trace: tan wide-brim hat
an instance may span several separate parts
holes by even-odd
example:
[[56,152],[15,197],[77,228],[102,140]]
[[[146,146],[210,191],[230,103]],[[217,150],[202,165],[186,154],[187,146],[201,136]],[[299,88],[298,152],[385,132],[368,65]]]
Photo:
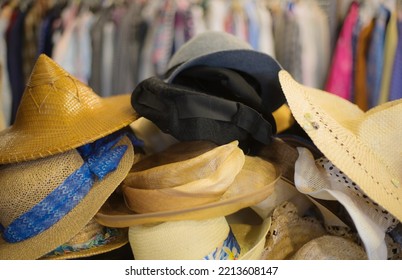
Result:
[[364,112],[354,104],[333,94],[320,90],[304,86],[295,81],[287,71],[281,70],[279,75],[280,82],[290,108],[296,120],[306,132],[321,152],[338,168],[360,187],[365,194],[388,211],[399,220],[402,220],[402,146],[399,141],[402,137],[402,99],[385,103]]
[[102,98],[95,93],[90,88],[68,73],[46,55],[41,54],[35,64],[22,97],[16,116],[14,124],[8,128],[0,132],[0,164],[4,164],[32,160],[64,152],[94,141],[112,133],[132,123],[138,116],[130,104],[130,94],[122,94],[106,98]]
[[[65,181],[68,176],[81,167],[84,162],[77,150],[73,149],[67,152],[40,159],[0,166],[0,216],[0,223],[6,228],[17,218],[28,211],[40,202]],[[105,176],[102,180],[96,179],[89,191],[75,207],[51,226],[40,233],[22,241],[11,243],[0,237],[0,259],[13,259],[17,260],[28,259],[37,259],[72,239],[94,216],[107,199],[115,190],[127,175],[134,162],[134,151],[130,140],[124,136],[116,146],[126,145],[127,149],[118,165],[116,170]]]
[[281,175],[277,166],[269,161],[257,156],[253,157],[245,155],[238,146],[238,141],[234,141],[225,145],[218,146],[198,141],[176,143],[161,154],[144,161],[137,162],[122,184],[122,194],[117,192],[105,203],[95,217],[100,224],[111,227],[127,227],[140,224],[169,221],[206,219],[229,215],[241,209],[259,203],[273,193],[275,184]]

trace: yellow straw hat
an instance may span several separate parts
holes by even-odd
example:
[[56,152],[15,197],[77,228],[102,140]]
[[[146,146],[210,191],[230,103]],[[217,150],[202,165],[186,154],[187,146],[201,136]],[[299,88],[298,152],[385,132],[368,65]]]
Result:
[[364,112],[352,103],[335,95],[320,90],[307,87],[300,84],[293,79],[290,74],[282,69],[279,73],[280,82],[290,108],[296,120],[303,128],[321,152],[338,168],[360,187],[365,194],[401,221],[402,217],[402,146],[399,141],[402,137],[402,99],[383,104]]
[[91,142],[110,134],[130,124],[137,118],[137,114],[131,107],[129,94],[119,95],[107,98],[101,98],[87,86],[69,74],[46,55],[41,54],[35,64],[21,100],[14,124],[10,127],[0,132],[0,164],[19,162],[35,159],[67,151]]
[[[112,139],[108,136],[88,145],[62,153],[44,158],[20,163],[16,163],[0,166],[0,223],[2,227],[0,241],[0,259],[37,259],[67,242],[72,238],[89,223],[101,206],[126,176],[133,164],[134,158],[133,146],[127,136],[119,137]],[[95,157],[82,148],[94,147]]]
[[102,207],[96,216],[97,221],[105,226],[116,227],[127,227],[140,224],[169,221],[206,219],[229,215],[243,208],[259,203],[270,195],[274,190],[274,186],[280,176],[279,171],[275,165],[259,157],[246,156],[238,146],[238,141],[219,146],[206,141],[179,142],[162,152],[135,163],[132,170],[122,184],[122,191],[124,198],[116,192]]

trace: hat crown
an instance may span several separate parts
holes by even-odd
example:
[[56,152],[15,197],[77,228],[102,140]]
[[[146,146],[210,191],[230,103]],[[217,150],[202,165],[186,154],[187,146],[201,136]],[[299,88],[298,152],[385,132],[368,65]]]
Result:
[[68,73],[54,62],[54,61],[47,56],[42,53],[38,58],[33,68],[30,76],[27,83],[27,87],[33,87],[41,85],[50,84],[54,83],[58,79],[64,76],[69,76],[69,73]]
[[33,70],[29,79],[16,116],[15,126],[29,129],[34,124],[45,124],[45,127],[49,129],[52,127],[57,128],[64,124],[73,122],[77,118],[81,118],[90,113],[95,108],[101,106],[101,99],[87,86],[68,73],[47,56],[42,54],[38,59],[34,66]]
[[61,154],[32,161],[6,165],[2,165],[0,169],[0,182],[2,186],[0,189],[0,222],[5,228],[17,218],[28,211],[46,197],[70,175],[83,164],[83,160],[76,150],[71,151]]
[[177,66],[182,63],[199,56],[205,55],[216,52],[231,50],[237,50],[246,49],[251,50],[252,46],[245,41],[229,33],[216,31],[206,31],[194,37],[184,44],[172,57],[168,65],[168,69],[172,69],[173,67]]

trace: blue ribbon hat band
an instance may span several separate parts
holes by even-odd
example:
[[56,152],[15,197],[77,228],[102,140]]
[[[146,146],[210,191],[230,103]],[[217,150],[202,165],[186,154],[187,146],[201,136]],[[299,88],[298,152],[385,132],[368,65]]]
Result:
[[[22,241],[37,235],[46,230],[56,223],[75,207],[87,195],[94,183],[101,180],[110,173],[116,170],[127,149],[127,145],[122,145],[114,147],[127,133],[114,133],[89,144],[82,146],[77,149],[84,161],[83,165],[69,176],[66,179],[62,184],[57,187],[41,201],[29,210],[17,218],[5,228],[3,228],[2,236],[5,241],[13,243]],[[136,138],[128,137],[132,140]]]

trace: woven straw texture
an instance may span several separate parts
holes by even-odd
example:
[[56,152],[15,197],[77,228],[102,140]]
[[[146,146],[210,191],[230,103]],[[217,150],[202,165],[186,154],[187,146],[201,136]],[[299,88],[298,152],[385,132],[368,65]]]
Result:
[[135,259],[140,260],[192,260],[201,259],[213,251],[227,238],[229,231],[229,226],[224,216],[217,218],[197,221],[193,220],[179,221],[175,221],[146,225],[138,225],[129,228],[129,240]]
[[271,227],[267,235],[267,239],[262,257],[264,259],[283,260],[288,259],[307,242],[318,237],[325,235],[326,233],[325,229],[317,219],[300,217],[297,209],[293,203],[285,201],[276,207],[272,214],[272,222]]
[[0,132],[0,164],[19,162],[35,159],[64,152],[94,141],[120,129],[132,123],[138,116],[131,106],[129,94],[119,95],[108,98],[101,98],[87,86],[69,74],[46,55],[41,54],[36,62],[22,97],[15,122],[12,126]]
[[[0,166],[0,182],[2,186],[0,190],[0,222],[5,228],[15,219],[40,201],[70,175],[74,171],[82,165],[83,160],[75,149],[67,152],[36,160]],[[128,149],[121,160],[117,170],[109,174],[101,181],[96,181],[89,192],[77,206],[50,228],[35,236],[23,241],[15,243],[8,243],[0,237],[0,259],[37,259],[61,245],[65,243],[73,237],[91,220],[102,205],[118,186],[128,173],[133,164],[134,158],[134,151],[130,140],[125,136],[117,145],[127,145]]]
[[300,124],[316,145],[327,158],[361,188],[364,193],[400,220],[402,220],[402,165],[402,147],[399,142],[402,137],[402,100],[397,100],[380,105],[366,112],[361,111],[357,106],[348,101],[330,93],[304,86],[296,82],[287,72],[282,70],[279,74],[281,85],[296,121]]
[[318,238],[313,239],[305,244],[292,256],[291,260],[366,260],[367,256],[363,248],[349,239],[337,236],[325,235]]
[[[122,201],[121,197],[111,197],[96,215],[97,222],[110,227],[125,227],[147,223],[178,220],[205,219],[227,215],[249,206],[257,204],[268,197],[274,190],[274,186],[280,176],[280,172],[275,165],[259,157],[245,156],[237,145],[237,141],[213,149],[208,157],[209,152],[197,153],[205,162],[194,164],[190,161],[199,162],[197,156],[189,160],[185,160],[171,164],[163,164],[158,167],[151,167],[146,171],[150,177],[153,170],[159,170],[157,174],[162,178],[166,178],[160,175],[173,173],[177,177],[186,176],[184,181],[180,178],[173,177],[166,180],[171,188],[159,188],[155,185],[149,184],[155,189],[136,189],[125,181],[123,185],[123,191],[126,204]],[[182,159],[183,155],[172,153],[169,157]],[[150,179],[152,183],[159,182],[165,186],[165,182]],[[180,186],[175,184],[175,180],[184,184]],[[135,181],[128,174],[127,180]],[[142,178],[141,182],[143,187],[146,180]],[[180,171],[184,166],[186,173]],[[145,211],[141,213],[132,210]],[[214,161],[210,156],[214,154]],[[199,167],[205,171],[200,172]],[[194,142],[196,148],[198,144]]]

